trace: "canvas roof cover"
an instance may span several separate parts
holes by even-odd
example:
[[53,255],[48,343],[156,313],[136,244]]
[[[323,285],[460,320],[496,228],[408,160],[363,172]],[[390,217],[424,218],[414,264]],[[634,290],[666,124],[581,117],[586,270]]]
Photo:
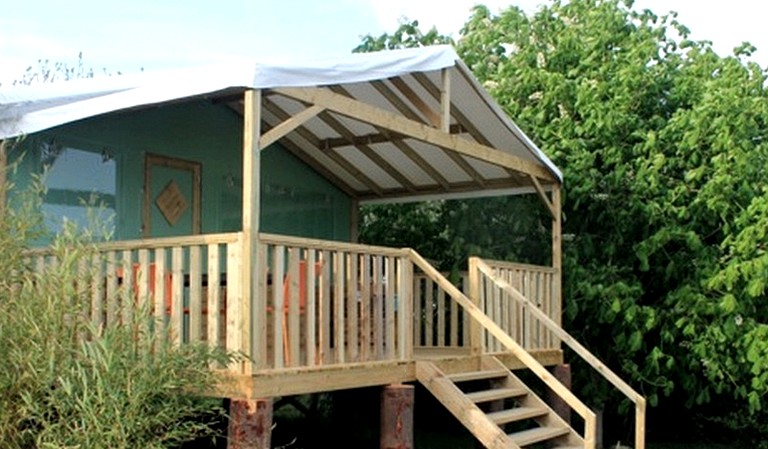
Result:
[[[544,184],[562,183],[562,173],[505,114],[474,77],[450,46],[434,46],[421,48],[346,55],[340,58],[288,63],[241,62],[200,68],[96,78],[0,89],[0,139],[6,139],[109,113],[204,97],[224,101],[235,110],[242,110],[242,91],[251,88],[263,90],[262,133],[307,109],[309,102],[279,93],[286,88],[321,88],[337,98],[341,96],[372,106],[386,114],[394,114],[425,126],[435,126],[441,106],[442,75],[450,75],[450,134],[471,143],[481,150],[488,147],[542,168]],[[339,110],[324,110],[279,140],[285,147],[330,179],[350,195],[364,201],[400,198],[457,197],[492,191],[506,192],[533,191],[531,176],[494,163],[494,159],[477,158],[441,147],[432,141],[387,130]]]

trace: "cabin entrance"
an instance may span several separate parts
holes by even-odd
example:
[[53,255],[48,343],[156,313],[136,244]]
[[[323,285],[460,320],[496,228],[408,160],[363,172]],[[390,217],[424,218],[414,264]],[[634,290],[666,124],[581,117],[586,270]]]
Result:
[[145,159],[143,213],[142,233],[144,238],[191,235],[200,234],[201,163],[198,162],[153,154],[147,154]]

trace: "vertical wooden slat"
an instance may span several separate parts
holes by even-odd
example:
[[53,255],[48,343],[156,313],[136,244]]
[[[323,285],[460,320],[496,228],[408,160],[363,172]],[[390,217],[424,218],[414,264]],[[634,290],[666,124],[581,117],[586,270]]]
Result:
[[285,308],[284,299],[284,262],[285,247],[277,244],[274,248],[273,263],[273,278],[272,282],[273,288],[273,296],[272,300],[273,308],[273,322],[272,335],[274,359],[274,368],[280,368],[284,367],[284,351],[285,343],[283,330],[284,322],[284,312]]
[[445,291],[441,288],[438,287],[437,290],[437,329],[437,346],[441,347],[446,346],[446,298]]
[[[552,224],[552,266],[555,270],[552,293],[553,308],[552,319],[560,326],[562,326],[562,233],[562,216],[561,193],[561,186],[554,185],[551,194],[552,203],[555,214]],[[554,339],[553,343],[553,347],[560,348],[560,343],[559,339]]]
[[258,270],[256,275],[257,289],[256,295],[253,299],[252,319],[253,333],[251,350],[253,355],[254,369],[262,369],[268,367],[268,318],[269,290],[268,285],[269,271],[268,256],[269,246],[257,240],[257,266]]
[[316,297],[317,285],[317,272],[316,249],[309,249],[306,256],[307,272],[306,288],[307,292],[305,317],[306,321],[306,350],[307,364],[312,366],[317,364],[317,342],[316,335],[317,329],[316,325],[317,321],[317,301]]
[[219,343],[220,327],[221,292],[220,287],[220,248],[218,244],[209,244],[207,248],[207,296],[205,306],[207,310],[206,321],[206,343],[212,348],[217,347]]
[[118,270],[116,251],[109,251],[107,254],[107,264],[106,262],[107,280],[106,291],[107,299],[107,315],[106,326],[112,326],[116,324],[119,300],[118,295],[117,270]]
[[384,307],[384,270],[382,264],[382,257],[378,255],[372,259],[373,281],[373,287],[372,291],[373,299],[373,324],[374,358],[380,360],[384,354],[384,320],[385,314]]
[[347,253],[347,269],[346,273],[347,285],[347,337],[348,361],[353,362],[359,361],[359,323],[358,319],[359,315],[358,290],[358,255],[353,253]]
[[[261,149],[259,145],[261,134],[261,90],[247,89],[243,97],[243,140],[242,177],[243,181],[242,200],[242,226],[241,243],[243,247],[241,251],[238,277],[241,283],[238,310],[239,331],[238,336],[241,340],[238,345],[246,355],[251,356],[255,365],[263,365],[264,361],[254,357],[250,347],[252,341],[251,328],[251,308],[255,293],[255,282],[261,269],[258,264],[261,259],[257,254],[259,247],[258,243],[260,223],[261,201]],[[252,368],[251,363],[246,363],[243,370],[246,375]],[[265,304],[256,304],[256,310],[264,308]],[[233,301],[228,297],[228,308]]]
[[400,288],[398,309],[403,311],[402,318],[398,318],[399,328],[399,355],[401,360],[408,360],[412,359],[414,346],[413,333],[413,328],[411,325],[411,320],[407,317],[413,311],[413,265],[409,257],[404,256],[399,259],[399,284]]
[[189,313],[189,342],[198,342],[201,340],[202,324],[202,264],[201,247],[198,245],[194,245],[189,248],[189,303],[188,307]]
[[[154,294],[153,301],[153,310],[155,326],[164,326],[166,314],[171,311],[167,308],[172,305],[166,303],[166,297],[172,293],[166,290],[166,274],[167,270],[166,253],[166,248],[158,248],[154,250],[154,270],[155,274],[153,290]],[[164,332],[156,332],[156,338],[162,335]]]
[[360,267],[361,272],[360,277],[361,286],[360,287],[360,327],[361,331],[360,338],[360,360],[365,361],[369,360],[371,349],[371,300],[371,278],[370,269],[371,271],[370,255],[366,254],[361,254]]
[[395,347],[396,341],[395,337],[396,327],[396,314],[402,317],[405,316],[408,320],[408,312],[401,309],[394,310],[397,304],[397,293],[395,287],[396,283],[395,266],[394,258],[391,256],[386,256],[385,261],[385,277],[386,281],[385,298],[385,329],[384,336],[385,340],[384,355],[384,359],[391,359],[395,357]]
[[135,292],[134,285],[134,269],[132,259],[132,250],[124,250],[122,253],[122,272],[121,305],[122,317],[123,323],[131,323],[133,317]]
[[321,353],[319,356],[322,364],[327,364],[331,362],[331,344],[332,340],[331,329],[332,313],[331,315],[332,297],[332,277],[331,253],[325,249],[321,254],[322,273],[321,278],[320,294],[318,307],[321,314],[319,326],[321,331],[320,336],[319,346]]
[[414,338],[415,344],[420,346],[425,344],[423,336],[423,328],[425,321],[423,312],[424,308],[422,306],[425,295],[425,290],[422,286],[422,283],[430,281],[422,276],[418,275],[414,277],[414,321]]
[[334,319],[333,323],[334,335],[333,347],[334,349],[334,361],[337,363],[344,363],[346,359],[345,338],[345,296],[345,260],[344,253],[338,251],[333,254],[333,275],[334,295],[333,299]]
[[289,248],[287,253],[288,259],[288,272],[286,276],[288,292],[287,297],[283,296],[288,302],[286,305],[287,317],[284,318],[283,327],[283,334],[287,341],[286,349],[284,354],[285,358],[286,366],[294,366],[300,364],[300,298],[301,272],[300,268],[301,262],[301,250],[297,248]]
[[184,276],[183,264],[184,266],[183,247],[177,246],[172,248],[172,259],[171,263],[172,277],[171,302],[171,314],[170,325],[171,337],[177,345],[184,341],[183,314]]
[[435,344],[434,340],[435,332],[434,326],[435,302],[434,282],[430,279],[426,278],[425,292],[424,297],[424,318],[425,316],[424,333],[425,345],[432,348]]
[[458,304],[454,301],[450,295],[446,296],[447,307],[449,311],[450,318],[449,319],[449,333],[448,344],[450,347],[454,347],[458,346],[459,342],[459,313],[459,308]]
[[91,267],[92,271],[91,284],[91,321],[94,328],[99,329],[104,325],[104,311],[105,301],[104,290],[105,274],[103,270],[104,261],[103,260],[103,255],[97,252],[93,254]]
[[136,277],[137,281],[137,288],[136,286],[138,305],[138,310],[143,313],[148,311],[147,306],[147,302],[149,298],[149,274],[150,276],[149,249],[140,249],[138,252],[138,272]]
[[[226,319],[226,349],[233,352],[242,351],[242,342],[240,330],[243,325],[241,320],[242,286],[240,279],[242,272],[241,260],[242,251],[244,250],[242,234],[240,234],[236,243],[227,244],[227,296]],[[241,371],[241,367],[239,363],[233,363],[228,367],[232,371]],[[174,285],[177,283],[174,278]]]
[[[481,293],[479,270],[477,266],[478,259],[475,257],[469,257],[469,273],[468,277],[469,285],[469,299],[475,303],[481,310],[484,310]],[[471,320],[465,313],[465,325],[468,324],[469,330],[465,333],[468,337],[471,355],[478,355],[482,352],[483,330],[479,323],[475,320]]]

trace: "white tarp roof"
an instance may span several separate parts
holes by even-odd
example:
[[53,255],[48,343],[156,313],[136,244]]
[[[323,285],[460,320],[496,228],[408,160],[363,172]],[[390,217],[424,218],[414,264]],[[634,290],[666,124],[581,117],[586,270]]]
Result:
[[[450,46],[431,46],[422,48],[347,55],[341,58],[278,64],[245,62],[191,69],[133,75],[124,75],[0,89],[0,139],[29,134],[79,120],[107,113],[185,99],[234,89],[335,86],[355,98],[391,111],[403,113],[404,103],[414,105],[413,94],[420,96],[418,101],[439,111],[439,101],[430,90],[430,83],[439,86],[441,68],[456,72],[452,79],[452,118],[462,136],[542,165],[561,182],[562,176],[559,170],[501,110],[482,87]],[[292,139],[297,146],[302,147],[344,137],[321,120],[313,119],[305,125],[319,139],[307,143],[306,132]],[[502,176],[491,168],[470,158],[463,158],[476,169],[473,177],[481,186],[484,180]],[[440,171],[449,174],[457,166],[433,157],[427,157],[429,152],[414,142],[413,149]],[[348,130],[360,136],[369,136],[377,130],[341,117]],[[399,165],[412,182],[409,188],[420,185],[417,172],[406,160],[396,161],[391,166]],[[302,106],[288,99],[278,99],[273,106],[290,113]],[[343,173],[340,180],[359,193],[367,189],[352,177],[344,178]],[[264,113],[263,119],[273,126],[285,119],[275,115],[273,111]],[[371,161],[355,153],[348,160],[358,166],[364,166]],[[329,160],[326,169],[338,174],[339,170],[337,158],[335,163]],[[416,107],[412,107],[414,117],[420,116],[426,123],[429,119]],[[381,175],[382,184],[392,184],[393,180]],[[473,172],[461,163],[465,171]]]

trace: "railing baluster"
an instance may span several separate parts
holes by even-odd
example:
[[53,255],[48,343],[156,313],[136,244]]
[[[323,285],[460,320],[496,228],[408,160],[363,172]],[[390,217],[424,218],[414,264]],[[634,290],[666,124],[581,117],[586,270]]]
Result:
[[272,335],[274,358],[274,368],[282,368],[284,365],[284,349],[285,345],[283,329],[284,323],[284,257],[285,247],[281,245],[274,246],[273,265],[273,275],[272,282],[273,290],[272,307],[273,320]]
[[306,353],[307,365],[313,366],[317,364],[317,341],[316,336],[317,330],[316,326],[317,322],[317,272],[316,249],[308,249],[306,259],[307,272],[306,287],[305,323],[306,333]]
[[207,285],[206,304],[207,313],[206,318],[206,342],[212,348],[219,346],[220,324],[221,294],[220,285],[221,281],[220,276],[220,249],[219,244],[209,244],[207,251]]
[[202,317],[202,264],[201,247],[197,245],[189,247],[189,302],[188,306],[189,314],[188,322],[189,324],[189,341],[197,343],[201,340],[202,325],[201,321]]

